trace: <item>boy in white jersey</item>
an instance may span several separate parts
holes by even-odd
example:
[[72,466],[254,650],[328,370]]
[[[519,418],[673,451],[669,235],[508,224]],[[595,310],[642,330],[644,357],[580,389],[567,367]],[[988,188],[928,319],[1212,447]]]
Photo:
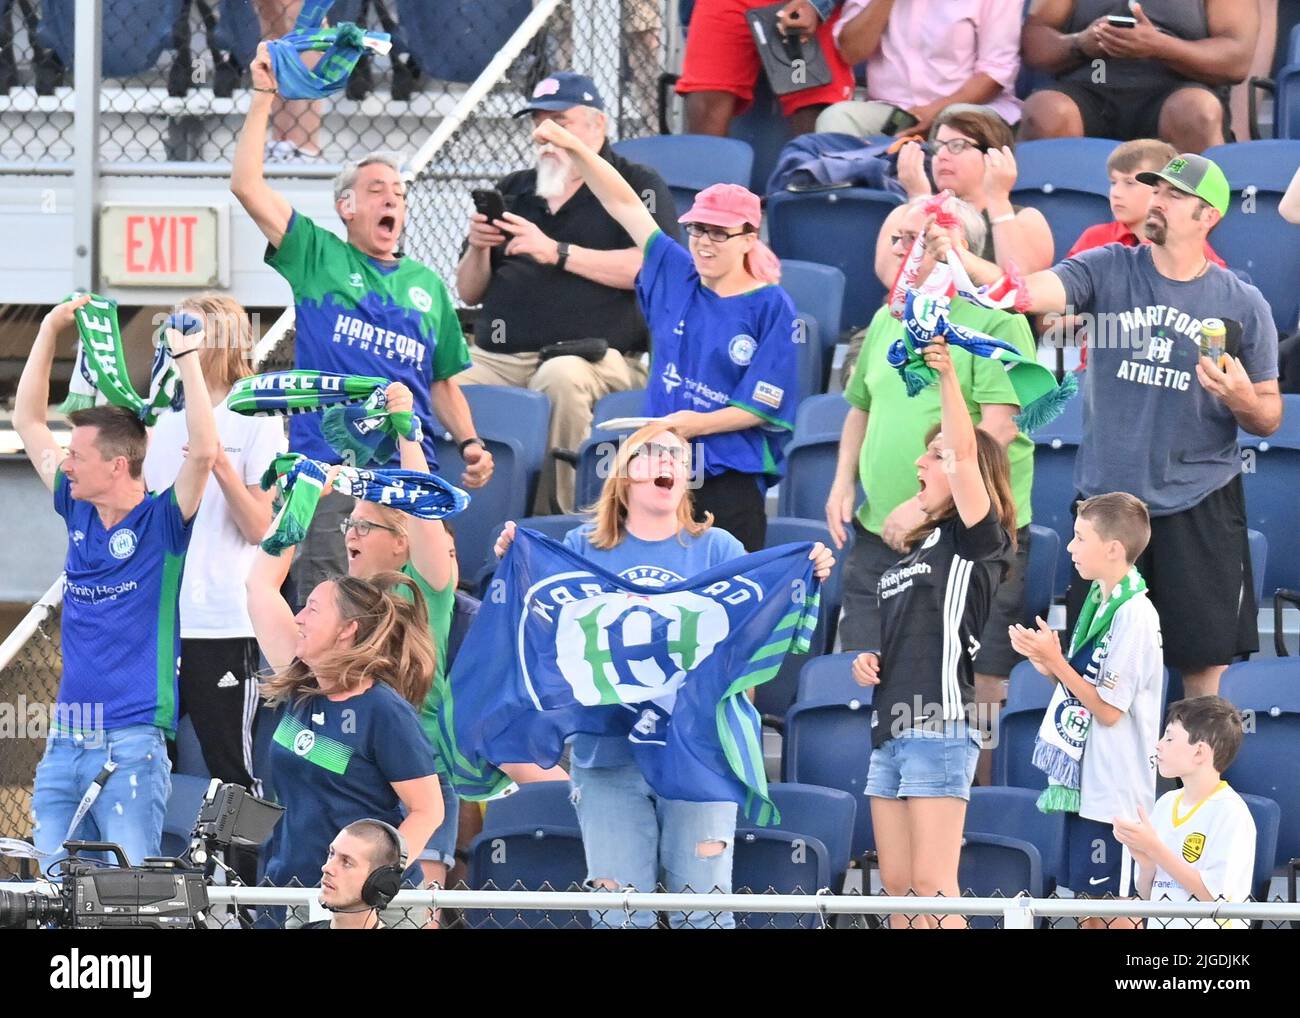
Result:
[[[1181,779],[1184,787],[1161,796],[1149,818],[1139,806],[1137,821],[1115,820],[1115,837],[1130,850],[1139,868],[1138,889],[1142,897],[1157,901],[1243,901],[1251,894],[1257,830],[1246,803],[1220,776],[1236,757],[1243,735],[1242,716],[1231,703],[1214,695],[1176,702],[1169,709],[1165,731],[1155,751],[1161,776]],[[1147,928],[1245,928],[1245,920],[1149,918]]]

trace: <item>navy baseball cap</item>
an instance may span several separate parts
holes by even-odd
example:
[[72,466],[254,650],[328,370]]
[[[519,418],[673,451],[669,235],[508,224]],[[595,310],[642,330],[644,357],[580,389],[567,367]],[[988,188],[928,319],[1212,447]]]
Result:
[[587,106],[603,111],[606,106],[592,78],[575,72],[561,71],[550,75],[537,84],[533,91],[530,104],[514,112],[516,117],[536,111],[556,112],[579,106]]

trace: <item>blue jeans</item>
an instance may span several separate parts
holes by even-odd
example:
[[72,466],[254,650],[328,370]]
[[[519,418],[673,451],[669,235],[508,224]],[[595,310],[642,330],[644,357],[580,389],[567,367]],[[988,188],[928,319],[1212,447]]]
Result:
[[[596,891],[598,881],[610,880],[620,887],[652,892],[660,884],[671,894],[686,891],[730,893],[737,807],[731,802],[700,803],[659,798],[649,787],[635,763],[612,767],[572,767],[572,795],[582,833],[588,871],[587,888]],[[591,910],[593,927],[608,928],[620,926],[651,927],[656,924],[656,914],[642,909],[628,914],[614,902],[609,910]],[[675,928],[734,928],[732,913],[670,912],[670,924]],[[723,848],[715,854],[702,854],[703,845],[719,841]]]
[[110,756],[117,766],[71,839],[114,843],[123,847],[132,865],[139,865],[146,856],[160,856],[164,817],[171,784],[171,767],[162,730],[152,725],[140,724],[86,736],[50,736],[35,775],[32,804],[34,844],[39,851],[53,853],[42,866],[64,856],[62,845],[80,801]]
[[931,797],[952,797],[968,801],[980,749],[978,732],[964,721],[944,723],[942,730],[905,729],[899,736],[889,740],[873,751],[864,795],[870,797],[897,799]]

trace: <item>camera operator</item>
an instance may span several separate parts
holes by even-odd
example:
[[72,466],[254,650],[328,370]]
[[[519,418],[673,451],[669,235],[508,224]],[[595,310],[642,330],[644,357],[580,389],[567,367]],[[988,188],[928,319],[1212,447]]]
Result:
[[345,826],[330,844],[326,861],[321,868],[323,875],[319,903],[333,914],[332,918],[304,924],[303,929],[373,929],[386,928],[380,913],[399,890],[407,859],[406,846],[399,832],[389,824],[375,819],[362,819]]

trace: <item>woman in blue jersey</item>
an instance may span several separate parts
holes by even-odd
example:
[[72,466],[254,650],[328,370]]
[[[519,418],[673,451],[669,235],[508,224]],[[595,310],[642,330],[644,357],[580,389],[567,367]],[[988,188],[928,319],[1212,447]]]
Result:
[[748,552],[762,549],[766,536],[765,492],[781,475],[783,433],[791,431],[798,398],[798,346],[805,338],[789,296],[777,284],[780,263],[758,238],[761,215],[759,198],[739,185],[719,184],[700,192],[692,208],[680,217],[689,238],[689,252],[661,232],[640,197],[609,163],[556,122],[540,123],[533,137],[569,151],[588,187],[646,256],[637,280],[638,297],[652,335],[653,362],[647,386],[647,414],[665,419],[682,438],[697,445],[697,468],[703,481],[694,494],[696,519],[711,511],[716,525],[737,537]]
[[317,585],[296,617],[280,592],[293,555],[272,556],[259,549],[247,581],[248,607],[260,649],[274,671],[262,690],[278,711],[270,759],[272,783],[286,812],[273,836],[265,876],[271,884],[316,885],[332,838],[346,825],[362,818],[379,818],[399,829],[414,860],[443,820],[444,809],[431,746],[421,727],[418,712],[428,694],[436,660],[426,604],[418,585],[409,576],[389,571],[364,579],[340,576]]
[[[974,695],[975,660],[996,592],[1014,553],[1016,516],[1006,452],[994,437],[974,426],[946,344],[940,338],[924,348],[925,363],[939,374],[942,430],[931,429],[924,452],[916,461],[920,505],[927,518],[903,540],[911,552],[882,574],[878,587],[882,633],[880,650],[858,654],[851,669],[859,685],[875,685],[872,757],[866,786],[884,888],[889,895],[956,896],[964,818],[980,747]],[[893,923],[905,926],[965,925],[962,917],[892,916]]]
[[[597,891],[631,887],[648,891],[661,884],[667,891],[729,892],[737,807],[732,802],[695,802],[665,799],[655,795],[634,762],[626,737],[575,736],[571,744],[571,779],[588,867],[587,887]],[[681,436],[665,422],[654,422],[638,430],[623,443],[588,523],[574,529],[565,536],[565,546],[625,580],[650,588],[674,584],[746,553],[734,536],[712,525],[711,517],[694,521],[689,487],[691,450]],[[673,927],[733,926],[732,916],[693,911],[670,915]],[[824,580],[834,563],[830,550],[818,543],[810,553],[818,580]],[[621,908],[590,913],[596,926],[623,925],[624,914]],[[515,524],[508,522],[495,549],[500,557],[514,540]],[[636,926],[652,926],[654,914],[638,912],[630,920]]]

